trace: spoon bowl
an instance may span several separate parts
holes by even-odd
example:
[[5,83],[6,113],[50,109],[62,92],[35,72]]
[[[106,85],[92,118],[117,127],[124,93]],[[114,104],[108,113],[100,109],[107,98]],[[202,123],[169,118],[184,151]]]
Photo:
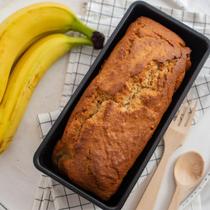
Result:
[[204,160],[200,154],[192,151],[184,154],[180,156],[177,160],[175,164],[174,171],[174,176],[176,183],[176,189],[170,205],[168,210],[177,210],[179,207],[179,205],[188,194],[189,194],[193,187],[194,187],[198,184],[202,177],[204,172],[205,163]]
[[188,152],[181,156],[176,162],[174,170],[174,175],[176,182],[176,184],[179,184],[183,186],[193,186],[198,183],[204,172],[204,161],[202,157],[199,153],[195,152]]

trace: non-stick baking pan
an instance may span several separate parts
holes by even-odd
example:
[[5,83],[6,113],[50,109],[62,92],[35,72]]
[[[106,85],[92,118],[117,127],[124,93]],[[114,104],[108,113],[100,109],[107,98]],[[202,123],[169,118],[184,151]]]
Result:
[[[39,147],[34,156],[34,164],[38,169],[60,183],[102,208],[108,210],[114,210],[121,209],[127,198],[145,167],[166,130],[189,90],[208,56],[210,51],[210,47],[209,40],[201,34],[197,32],[180,22],[169,16],[161,11],[146,3],[141,1],[137,1],[131,5],[107,42],[104,48],[100,53],[84,78],[51,129]],[[98,73],[103,63],[110,54],[115,46],[125,33],[129,25],[141,16],[146,16],[160,23],[178,34],[192,50],[191,57],[192,65],[190,69],[187,73],[181,85],[174,95],[173,100],[154,133],[152,137],[141,154],[140,154],[135,163],[129,171],[116,194],[109,201],[104,201],[93,194],[84,190],[71,181],[66,177],[58,172],[52,164],[51,158],[53,149],[62,135],[69,117],[71,113],[84,91],[93,79]]]

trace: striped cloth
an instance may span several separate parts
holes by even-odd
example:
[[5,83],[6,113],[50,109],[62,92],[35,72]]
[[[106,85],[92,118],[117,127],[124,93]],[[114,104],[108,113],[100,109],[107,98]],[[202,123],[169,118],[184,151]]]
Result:
[[[49,113],[40,114],[38,117],[41,133],[41,139],[45,136],[61,111],[73,93],[95,59],[99,52],[94,50],[90,47],[81,47],[73,50],[69,56],[69,63],[66,73],[63,93],[61,98],[59,110]],[[66,210],[70,209],[79,210],[84,210],[101,209],[94,205],[77,194],[66,188],[45,175],[41,175],[40,181],[34,202],[33,210]],[[92,27],[104,33],[107,39],[109,37],[122,17],[131,2],[130,0],[90,0],[87,5],[87,11],[86,16],[82,17],[83,21]],[[210,59],[208,59],[203,69],[190,91],[187,97],[187,101],[190,103],[198,99],[198,103],[196,115],[197,120],[202,117],[205,112],[210,106]],[[210,17],[205,15],[201,16],[195,13],[186,12],[182,10],[159,8],[163,11],[169,14],[193,28],[209,37],[210,37]],[[161,143],[156,150],[139,180],[128,199],[123,209],[134,209],[139,199],[142,189],[146,187],[147,178],[152,171],[156,168],[161,157],[163,149],[163,144]],[[200,210],[200,200],[194,201],[193,205],[189,206],[191,199],[197,195],[196,192],[182,204],[182,209],[188,205],[187,209],[191,210],[195,209]],[[204,180],[207,182],[209,178],[208,177]]]

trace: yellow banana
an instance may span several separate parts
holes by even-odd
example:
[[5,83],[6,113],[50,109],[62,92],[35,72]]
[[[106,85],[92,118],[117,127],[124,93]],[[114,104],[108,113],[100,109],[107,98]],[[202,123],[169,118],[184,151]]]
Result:
[[69,51],[73,47],[79,45],[91,45],[92,43],[89,39],[76,37],[72,37],[62,34],[54,34],[41,39],[36,43],[29,48],[23,55],[14,68],[12,73],[9,79],[8,85],[3,99],[0,105],[0,153],[4,151],[8,146],[11,141],[20,122],[28,103],[33,91],[43,75],[50,66],[59,58]]
[[9,75],[12,67],[17,59],[29,46],[40,38],[47,34],[54,33],[62,33],[66,32],[70,30],[79,31],[85,35],[92,41],[95,48],[102,48],[103,44],[104,38],[102,34],[90,28],[80,21],[69,8],[61,4],[55,3],[38,3],[22,9],[18,11],[6,19],[0,26],[0,103],[2,99],[6,88]]

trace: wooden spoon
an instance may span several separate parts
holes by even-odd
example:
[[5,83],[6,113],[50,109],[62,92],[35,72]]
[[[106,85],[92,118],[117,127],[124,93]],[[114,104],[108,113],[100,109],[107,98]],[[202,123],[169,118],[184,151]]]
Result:
[[188,152],[178,158],[175,165],[174,170],[174,175],[176,183],[176,189],[168,210],[176,210],[178,209],[180,204],[183,200],[198,183],[203,175],[204,171],[204,165],[205,165],[204,161],[202,157],[199,153],[195,152]]

